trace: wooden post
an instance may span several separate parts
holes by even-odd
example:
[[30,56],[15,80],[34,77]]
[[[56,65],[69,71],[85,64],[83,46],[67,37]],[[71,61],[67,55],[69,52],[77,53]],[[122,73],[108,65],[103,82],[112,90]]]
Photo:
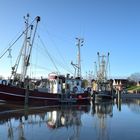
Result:
[[25,106],[28,105],[29,101],[29,81],[28,76],[25,80],[25,100],[24,104]]
[[27,104],[25,105],[24,106],[24,112],[25,120],[28,120],[29,108],[28,104]]
[[117,105],[120,112],[121,110],[121,93],[118,89],[117,91]]

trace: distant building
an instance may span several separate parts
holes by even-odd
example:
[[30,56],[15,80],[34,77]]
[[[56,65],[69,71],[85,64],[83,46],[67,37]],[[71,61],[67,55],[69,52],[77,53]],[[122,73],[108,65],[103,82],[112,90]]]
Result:
[[128,80],[126,79],[114,79],[113,82],[113,88],[117,90],[121,91],[125,89],[126,89],[128,82]]
[[137,84],[137,86],[140,86],[140,81],[138,81]]

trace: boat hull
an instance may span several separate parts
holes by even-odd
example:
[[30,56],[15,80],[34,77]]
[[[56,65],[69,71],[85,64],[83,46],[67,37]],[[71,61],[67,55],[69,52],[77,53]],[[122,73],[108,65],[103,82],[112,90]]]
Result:
[[[20,104],[24,104],[25,102],[25,98],[26,90],[21,88],[7,86],[5,85],[0,85],[0,100],[3,100],[7,102]],[[48,105],[59,104],[60,98],[61,98],[61,94],[55,94],[40,92],[36,90],[33,91],[31,90],[28,91],[29,94],[28,99],[28,104],[30,105],[34,105],[35,103],[35,105],[39,104],[44,105]]]
[[[57,93],[57,94],[50,93],[40,92],[36,90],[29,90],[28,93],[29,94],[28,99],[28,104],[31,105],[56,105],[61,104],[62,94]],[[25,99],[27,99],[26,96],[26,90],[21,88],[10,86],[0,84],[0,100],[3,100],[10,103],[23,104],[25,103]],[[88,102],[90,101],[90,97],[89,94],[85,93],[80,93],[82,94],[78,93],[80,94],[71,94],[71,99],[77,101],[74,103],[79,103],[83,104]]]
[[76,100],[78,104],[90,104],[90,100],[91,98],[89,93],[82,93],[74,94],[75,93],[71,94],[71,97]]
[[99,101],[109,101],[113,99],[113,98],[112,94],[109,94],[105,92],[106,93],[98,93],[94,95],[94,99],[92,100]]

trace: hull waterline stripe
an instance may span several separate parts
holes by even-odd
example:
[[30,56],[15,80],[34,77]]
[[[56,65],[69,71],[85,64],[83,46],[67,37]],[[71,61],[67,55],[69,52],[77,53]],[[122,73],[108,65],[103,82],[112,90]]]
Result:
[[[47,99],[54,100],[60,100],[56,98],[51,98],[43,97],[39,97],[29,96],[29,98],[36,99],[44,99],[42,100],[46,99],[47,101]],[[0,95],[2,93],[3,94],[12,96],[21,97],[25,98],[25,95],[19,95],[5,92],[0,92]],[[48,94],[49,94],[49,93],[48,92]]]
[[[41,97],[29,96],[30,99],[39,99],[46,100],[44,99],[49,100],[60,100],[62,98],[53,98]],[[25,98],[25,95],[19,95],[5,92],[0,92],[0,95],[2,93],[3,94],[11,96],[21,97]],[[81,97],[83,98],[79,99],[80,100],[90,99],[90,97]],[[77,99],[78,101],[78,98],[74,98],[72,99]],[[49,93],[48,92],[48,94],[49,94]]]

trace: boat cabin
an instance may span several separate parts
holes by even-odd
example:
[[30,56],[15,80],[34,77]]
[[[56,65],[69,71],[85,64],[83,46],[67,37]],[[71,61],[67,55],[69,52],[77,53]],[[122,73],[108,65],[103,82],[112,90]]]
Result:
[[65,80],[65,76],[61,75],[59,75],[56,73],[50,73],[48,76],[49,83],[50,93],[55,93],[53,94],[57,93],[61,93],[64,92]]
[[74,78],[73,77],[66,79],[66,82],[67,88],[70,92],[71,93],[84,93],[84,88],[82,88],[82,80],[78,77]]

